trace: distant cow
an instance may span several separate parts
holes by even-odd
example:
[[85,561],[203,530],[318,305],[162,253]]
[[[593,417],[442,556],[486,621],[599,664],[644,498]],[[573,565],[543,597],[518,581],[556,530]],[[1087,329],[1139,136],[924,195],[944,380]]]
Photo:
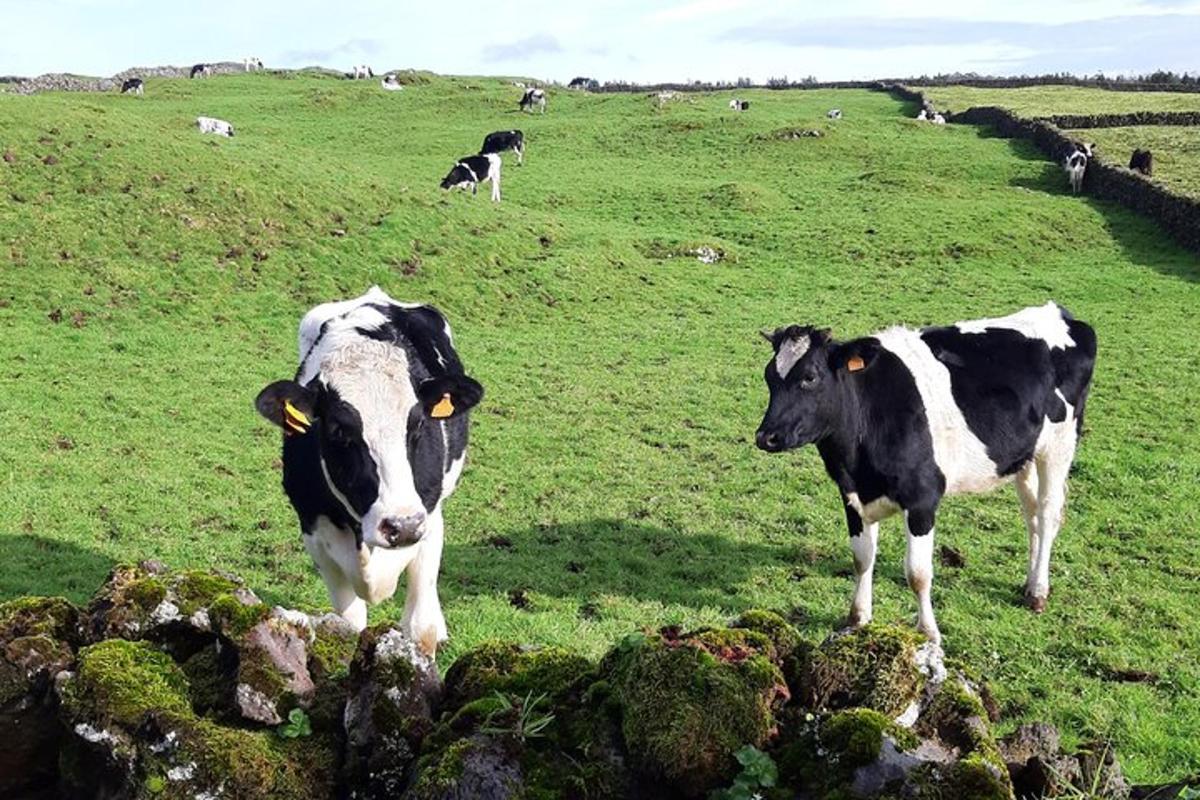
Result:
[[729,109],[740,112],[747,110],[750,106],[749,101],[744,101],[737,98],[734,98],[729,101]]
[[523,132],[519,130],[490,132],[484,140],[480,150],[481,155],[498,154],[511,150],[517,155],[518,165],[523,164],[524,141]]
[[943,114],[939,112],[935,112],[930,120],[933,124],[938,125],[946,125],[946,120]]
[[366,79],[374,77],[374,73],[370,66],[366,65],[357,65],[352,68],[352,79]]
[[381,80],[381,86],[384,90],[391,91],[396,91],[403,90],[403,86],[394,74],[389,74]]
[[263,63],[259,57],[247,57],[243,59],[244,70],[247,72],[259,70],[263,70],[264,68]]
[[1132,154],[1129,164],[1129,169],[1140,173],[1148,177],[1152,175],[1153,161],[1152,151],[1139,149],[1135,149]]
[[1081,190],[1087,166],[1088,161],[1092,154],[1092,146],[1084,143],[1073,143],[1073,147],[1064,160],[1064,169],[1068,176],[1073,193],[1077,193]]
[[519,103],[519,108],[523,111],[528,111],[532,112],[535,106],[539,108],[540,112],[544,114],[546,109],[547,100],[545,91],[540,88],[527,88],[524,93]]
[[368,604],[378,604],[395,594],[401,574],[408,572],[402,625],[411,642],[431,657],[448,635],[436,588],[444,542],[443,509],[463,470],[468,440],[470,410],[483,398],[483,387],[467,375],[454,347],[450,325],[439,311],[428,305],[398,302],[376,287],[357,299],[319,304],[305,315],[299,326],[299,366],[293,379],[271,382],[255,398],[257,412],[282,430],[282,483],[298,518],[304,544],[324,580],[334,611],[360,631],[367,626]]
[[190,72],[190,78],[207,77],[212,74],[212,68],[209,64],[201,63],[193,66]]
[[470,189],[473,195],[477,193],[478,184],[490,181],[492,185],[491,198],[493,202],[499,202],[501,198],[500,184],[501,174],[501,159],[499,155],[493,154],[468,156],[459,160],[441,183],[441,189]]
[[201,133],[208,133],[232,137],[234,136],[234,128],[229,122],[222,120],[205,116],[201,116],[196,119],[196,123]]
[[122,94],[133,94],[142,95],[144,91],[144,84],[142,79],[138,78],[130,78],[123,81],[120,90]]
[[927,121],[929,118],[929,114],[926,108],[922,108],[916,118],[917,120],[922,121]]
[[1081,430],[1096,354],[1094,330],[1052,302],[1002,317],[913,330],[897,326],[865,338],[835,342],[828,331],[793,325],[765,334],[775,351],[764,372],[770,401],[755,438],[758,448],[776,453],[815,443],[826,470],[841,490],[858,579],[848,620],[858,627],[872,618],[872,581],[880,520],[902,511],[908,533],[904,575],[918,602],[918,629],[934,642],[941,640],[931,601],[934,518],[944,495],[983,492],[1014,478],[1029,538],[1025,600],[1031,611],[1043,612],[1048,595],[1051,548],[1062,524],[1067,479]]
[[586,90],[591,91],[599,88],[599,82],[591,78],[581,76],[573,78],[568,85],[568,89],[581,90]]
[[842,111],[836,108],[828,111],[827,114],[827,118],[832,119],[842,119]]

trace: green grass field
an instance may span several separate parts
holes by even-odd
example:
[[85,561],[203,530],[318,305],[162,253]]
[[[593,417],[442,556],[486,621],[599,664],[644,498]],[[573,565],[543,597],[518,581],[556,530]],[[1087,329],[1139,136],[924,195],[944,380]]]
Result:
[[1007,89],[980,88],[963,86],[931,87],[918,87],[938,108],[961,112],[976,106],[995,106],[1007,108],[1022,117],[1042,117],[1063,114],[1109,114],[1148,111],[1200,111],[1200,93],[1176,92],[1145,92],[1115,91],[1093,88],[1049,85]]
[[1096,143],[1100,158],[1121,166],[1127,165],[1133,149],[1150,149],[1154,157],[1154,170],[1153,179],[1176,193],[1200,197],[1200,127],[1168,126],[1132,126],[1119,128],[1097,128],[1068,132],[1075,138]]
[[[1046,614],[1037,618],[1019,606],[1026,538],[1013,489],[945,502],[936,535],[966,556],[965,568],[939,568],[933,595],[949,654],[968,660],[990,681],[1009,721],[1048,719],[1078,738],[1111,736],[1134,780],[1147,781],[1200,772],[1200,405],[1200,260],[1174,246],[1153,223],[1113,205],[1070,195],[1060,170],[1029,145],[963,126],[925,126],[895,98],[865,91],[747,92],[752,111],[734,116],[719,93],[657,111],[644,96],[553,93],[546,116],[517,114],[518,89],[495,79],[435,79],[393,95],[372,82],[262,75],[148,82],[146,95],[0,95],[0,225],[0,548],[0,597],[42,592],[84,600],[116,561],[145,558],[239,572],[271,602],[322,607],[326,601],[279,485],[278,436],[251,405],[260,387],[294,372],[297,321],[311,305],[380,284],[397,298],[435,302],[452,321],[460,355],[488,392],[474,419],[471,463],[447,509],[447,545],[440,587],[452,637],[444,661],[486,637],[564,644],[593,656],[637,626],[710,624],[754,605],[784,610],[815,641],[841,623],[852,591],[851,559],[838,496],[812,448],[772,458],[751,444],[767,396],[761,373],[770,353],[757,330],[789,322],[823,324],[848,337],[900,322],[916,325],[1004,313],[1053,298],[1098,329],[1100,355]],[[506,158],[501,204],[436,188],[456,158],[475,151],[487,131],[517,127],[528,134],[526,166]],[[885,523],[876,586],[876,619],[910,622],[916,609],[902,577],[902,526]],[[234,140],[200,136],[191,123],[198,113],[226,118],[238,128]],[[719,264],[665,255],[701,244],[726,252]],[[827,136],[780,141],[773,131],[817,127]],[[399,602],[374,609],[373,620],[400,616]],[[846,115],[834,124],[823,117],[835,105]]]

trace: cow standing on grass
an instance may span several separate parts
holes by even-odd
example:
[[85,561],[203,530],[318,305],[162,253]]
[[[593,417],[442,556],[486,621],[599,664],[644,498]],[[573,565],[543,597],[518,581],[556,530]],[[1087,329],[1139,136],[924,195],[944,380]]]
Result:
[[518,165],[523,164],[523,154],[525,146],[523,132],[515,129],[507,131],[498,131],[490,133],[486,136],[480,150],[480,155],[498,154],[511,150],[517,155]]
[[142,95],[144,92],[144,83],[142,79],[138,78],[130,78],[123,81],[120,90],[121,94],[131,94]]
[[258,412],[283,430],[283,485],[299,519],[305,545],[327,587],[334,610],[361,631],[367,624],[367,605],[380,603],[394,595],[401,573],[407,571],[407,594],[403,617],[405,633],[430,657],[448,636],[436,588],[443,545],[443,503],[454,490],[464,465],[468,435],[468,412],[482,399],[483,387],[467,375],[453,345],[449,324],[433,306],[396,302],[376,286],[357,299],[321,304],[305,314],[299,329],[300,364],[294,379],[278,381],[265,387],[255,400]]
[[1073,193],[1077,194],[1081,190],[1088,162],[1093,155],[1093,149],[1094,145],[1085,143],[1075,142],[1064,160],[1064,169],[1068,176]]
[[1129,169],[1140,173],[1145,176],[1149,177],[1152,175],[1153,163],[1152,151],[1140,149],[1135,149],[1132,154],[1129,164]]
[[934,518],[944,495],[983,492],[1014,477],[1030,541],[1024,600],[1034,612],[1043,612],[1048,594],[1050,551],[1062,523],[1067,478],[1081,429],[1096,353],[1095,331],[1050,302],[1003,317],[914,330],[895,327],[865,338],[837,343],[828,331],[800,325],[780,328],[767,336],[775,351],[764,372],[771,399],[755,438],[758,448],[775,453],[815,443],[829,475],[839,487],[845,509],[858,578],[849,616],[850,625],[863,626],[872,618],[872,585],[879,521],[902,511],[908,532],[905,576],[918,601],[918,629],[934,642],[941,642],[931,600]]
[[193,79],[198,78],[207,77],[212,74],[212,67],[207,64],[201,63],[193,66],[191,69],[189,77]]
[[519,103],[520,110],[531,112],[536,106],[543,115],[546,110],[547,100],[545,91],[540,88],[531,88],[526,89]]
[[457,162],[441,183],[441,189],[469,189],[473,195],[477,193],[478,184],[490,181],[492,185],[491,198],[493,202],[499,202],[501,198],[500,182],[501,172],[501,157],[495,154],[466,156]]
[[215,118],[205,116],[201,116],[196,119],[196,125],[201,133],[206,133],[220,135],[232,138],[235,134],[233,126],[229,122]]

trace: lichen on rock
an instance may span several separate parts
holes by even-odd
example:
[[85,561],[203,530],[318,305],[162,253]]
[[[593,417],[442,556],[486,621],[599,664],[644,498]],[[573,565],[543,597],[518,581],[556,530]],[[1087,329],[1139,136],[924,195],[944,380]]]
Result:
[[854,631],[834,634],[809,654],[800,680],[801,700],[804,706],[814,711],[820,711],[859,707],[874,709],[891,718],[899,717],[919,698],[926,681],[916,657],[917,650],[925,641],[917,632],[896,626],[868,625]]

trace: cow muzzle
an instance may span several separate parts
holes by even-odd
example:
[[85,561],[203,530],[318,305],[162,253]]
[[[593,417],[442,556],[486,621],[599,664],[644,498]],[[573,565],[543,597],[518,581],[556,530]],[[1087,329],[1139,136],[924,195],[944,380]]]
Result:
[[383,518],[377,526],[378,538],[383,546],[395,548],[410,546],[419,542],[424,537],[426,514],[419,512],[403,516],[392,516]]
[[760,449],[769,452],[782,452],[785,448],[785,437],[776,432],[759,429],[756,434],[756,446]]

